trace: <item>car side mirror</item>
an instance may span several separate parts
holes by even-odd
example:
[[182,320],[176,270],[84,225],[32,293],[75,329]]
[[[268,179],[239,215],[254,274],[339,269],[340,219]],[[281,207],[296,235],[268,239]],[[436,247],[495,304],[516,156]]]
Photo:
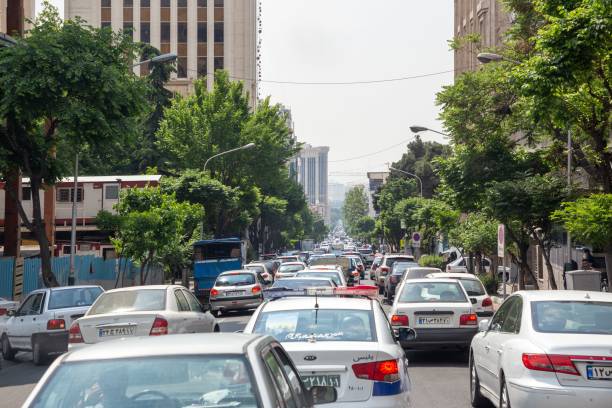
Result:
[[470,300],[472,304],[476,304],[477,303],[477,299],[475,298],[470,298]]
[[488,319],[484,319],[480,321],[478,325],[478,330],[482,332],[488,331],[490,322]]
[[262,282],[266,285],[268,285],[272,284],[272,281],[271,280],[265,280]]
[[337,398],[337,391],[335,387],[329,386],[313,386],[309,391],[312,403],[312,404],[316,405],[321,404],[326,404],[336,402]]
[[417,339],[417,334],[415,330],[411,328],[398,328],[397,340],[401,342],[413,341]]
[[16,311],[11,309],[6,311],[6,316],[11,317],[17,316],[16,315]]

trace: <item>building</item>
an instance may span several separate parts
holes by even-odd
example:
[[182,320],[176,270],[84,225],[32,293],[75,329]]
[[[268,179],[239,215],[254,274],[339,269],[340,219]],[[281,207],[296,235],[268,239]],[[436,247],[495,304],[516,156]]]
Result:
[[[212,90],[214,70],[226,69],[232,78],[242,80],[254,107],[256,98],[257,10],[257,0],[65,0],[65,18],[72,18],[79,16],[95,27],[110,27],[114,30],[132,30],[134,41],[148,43],[166,53],[174,53],[178,54],[177,71],[166,87],[170,90],[184,95],[193,92],[193,80],[207,75],[207,88]],[[135,67],[136,74],[145,75],[148,71],[146,66]]]
[[309,144],[305,144],[297,157],[297,180],[303,187],[307,201],[311,209],[321,215],[326,222],[329,223],[330,217],[328,198],[328,159],[329,147],[325,146],[319,147],[313,147]]
[[476,58],[478,52],[493,49],[500,46],[505,32],[512,22],[511,15],[504,10],[500,0],[454,0],[454,38],[458,39],[473,34],[479,34],[479,43],[468,42],[454,51],[455,78],[463,72],[476,70],[480,63]]
[[382,185],[384,185],[389,175],[389,172],[384,171],[380,172],[367,172],[368,182],[368,186],[367,190],[368,192],[369,212],[369,216],[374,217],[378,215],[374,208],[373,203],[373,198]]
[[[0,33],[5,33],[10,35],[12,33],[8,33],[7,26],[8,11],[7,8],[9,6],[9,2],[14,6],[18,5],[19,1],[17,0],[0,0]],[[23,14],[25,21],[25,28],[28,29],[30,25],[26,20],[33,20],[35,15],[35,0],[22,0],[23,4]]]
[[328,196],[330,207],[335,208],[341,208],[345,198],[346,192],[346,184],[330,182],[328,186]]

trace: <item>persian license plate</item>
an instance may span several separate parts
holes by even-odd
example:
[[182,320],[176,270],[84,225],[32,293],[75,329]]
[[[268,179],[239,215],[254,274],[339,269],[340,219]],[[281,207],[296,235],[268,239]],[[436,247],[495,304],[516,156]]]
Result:
[[589,365],[586,367],[587,371],[587,378],[590,380],[612,380],[612,366],[593,366]]
[[450,323],[450,317],[446,316],[426,316],[422,317],[418,317],[417,320],[418,325],[424,326],[437,325],[449,325]]
[[245,294],[245,291],[228,291],[224,293],[226,294],[224,295],[229,296],[241,296]]
[[340,377],[339,375],[308,375],[306,376],[301,376],[301,378],[307,388],[310,388],[314,386],[331,386],[339,388],[341,384]]
[[136,326],[118,326],[116,327],[102,328],[98,329],[98,337],[124,336],[133,336],[136,331]]

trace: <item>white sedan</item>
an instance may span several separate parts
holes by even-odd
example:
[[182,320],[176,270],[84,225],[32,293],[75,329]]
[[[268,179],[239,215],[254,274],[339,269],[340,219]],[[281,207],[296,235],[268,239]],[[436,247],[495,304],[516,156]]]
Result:
[[333,385],[338,390],[338,401],[329,407],[409,407],[411,386],[408,370],[408,363],[403,350],[396,340],[384,313],[378,301],[365,298],[342,298],[325,296],[303,297],[287,297],[265,302],[257,309],[245,328],[245,333],[257,333],[273,335],[283,346],[295,363],[302,379],[308,387]]
[[79,348],[86,345],[124,337],[161,335],[187,333],[218,332],[219,328],[214,317],[210,312],[205,310],[193,294],[180,285],[151,285],[116,289],[105,292],[96,300],[86,314],[71,325],[69,332],[69,350]]
[[607,408],[612,407],[612,294],[597,292],[569,291],[521,291],[514,294],[503,303],[490,321],[481,321],[479,325],[480,331],[472,341],[470,355],[471,402],[473,407],[485,407],[487,398],[499,407],[526,408],[530,407],[547,408],[572,408],[576,407]]
[[456,279],[462,284],[474,306],[474,308],[479,320],[492,317],[493,316],[494,310],[492,300],[481,281],[477,276],[467,273],[433,273],[426,276],[429,278],[443,278]]

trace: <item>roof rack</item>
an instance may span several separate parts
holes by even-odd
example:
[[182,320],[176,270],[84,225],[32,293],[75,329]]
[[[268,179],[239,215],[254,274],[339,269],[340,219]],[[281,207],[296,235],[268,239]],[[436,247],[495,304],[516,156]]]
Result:
[[350,297],[376,299],[378,295],[378,289],[376,286],[364,285],[358,285],[360,286],[328,288],[324,287],[316,287],[296,289],[281,287],[266,289],[263,292],[264,299],[269,300],[274,300],[289,297]]

